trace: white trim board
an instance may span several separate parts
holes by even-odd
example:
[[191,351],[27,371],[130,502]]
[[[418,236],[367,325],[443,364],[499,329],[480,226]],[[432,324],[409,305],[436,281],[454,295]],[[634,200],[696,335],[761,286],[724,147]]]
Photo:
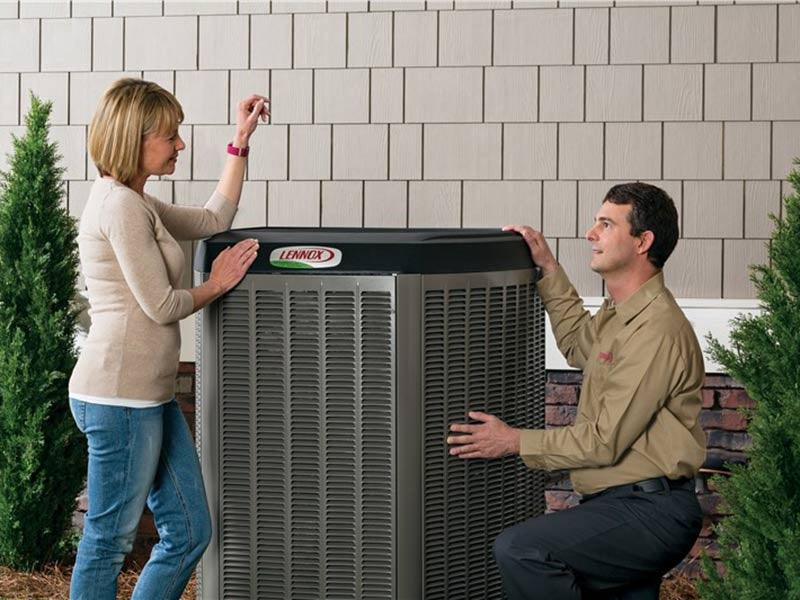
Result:
[[[729,341],[730,323],[734,318],[743,313],[756,314],[760,312],[760,306],[758,300],[744,299],[691,299],[677,299],[678,303],[688,318],[694,329],[703,352],[706,373],[723,373],[724,369],[710,358],[706,352],[708,345],[705,338],[709,332],[726,346]],[[547,318],[546,329],[546,346],[545,361],[547,370],[575,370],[569,366],[557,347],[550,325],[549,318]],[[599,297],[584,297],[584,306],[593,313],[597,311],[605,298]]]

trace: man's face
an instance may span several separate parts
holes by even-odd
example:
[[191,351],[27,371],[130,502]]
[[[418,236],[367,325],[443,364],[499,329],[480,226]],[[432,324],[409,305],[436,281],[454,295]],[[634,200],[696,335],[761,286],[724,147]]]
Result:
[[630,266],[638,255],[637,250],[641,241],[639,237],[632,236],[630,224],[628,219],[632,206],[615,204],[605,201],[601,206],[595,217],[595,221],[586,234],[586,239],[591,242],[592,250],[592,256],[590,266],[592,270],[604,276],[613,273],[623,271]]

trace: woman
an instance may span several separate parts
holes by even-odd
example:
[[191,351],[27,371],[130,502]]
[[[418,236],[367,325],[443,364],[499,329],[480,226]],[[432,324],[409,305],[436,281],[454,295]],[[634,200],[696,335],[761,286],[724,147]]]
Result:
[[180,289],[185,257],[177,241],[203,238],[230,228],[241,192],[249,140],[260,118],[266,121],[268,99],[254,94],[238,104],[236,129],[220,181],[204,209],[162,203],[143,192],[149,176],[171,174],[185,145],[177,130],[184,113],[174,96],[154,83],[121,78],[106,91],[90,125],[88,147],[99,172],[82,215],[78,243],[90,306],[91,328],[69,384],[70,404],[77,426],[88,438],[88,511],[72,577],[70,597],[75,600],[116,599],[117,578],[125,555],[130,551],[145,503],[152,509],[160,538],[143,570],[133,594],[134,599],[179,598],[210,539],[211,525],[199,464],[189,430],[173,395],[180,343],[179,321],[215,300],[236,286],[256,257],[258,242],[247,239],[226,250],[214,261],[208,281],[192,289]]

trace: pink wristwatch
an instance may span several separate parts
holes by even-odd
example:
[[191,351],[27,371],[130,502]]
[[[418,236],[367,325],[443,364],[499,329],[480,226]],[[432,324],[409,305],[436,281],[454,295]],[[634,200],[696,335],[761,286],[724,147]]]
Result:
[[227,146],[227,153],[235,156],[242,157],[247,157],[249,153],[249,146],[241,148],[234,146],[231,142]]

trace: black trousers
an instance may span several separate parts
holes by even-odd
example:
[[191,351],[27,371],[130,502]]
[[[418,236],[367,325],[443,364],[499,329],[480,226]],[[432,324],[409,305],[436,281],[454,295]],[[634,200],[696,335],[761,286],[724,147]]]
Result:
[[630,484],[611,488],[599,494],[586,497],[578,507],[534,518],[505,530],[495,540],[494,551],[508,600],[657,600],[661,577],[684,558],[697,538],[702,524],[702,512],[690,480],[668,484],[666,478],[646,481],[646,485]]

